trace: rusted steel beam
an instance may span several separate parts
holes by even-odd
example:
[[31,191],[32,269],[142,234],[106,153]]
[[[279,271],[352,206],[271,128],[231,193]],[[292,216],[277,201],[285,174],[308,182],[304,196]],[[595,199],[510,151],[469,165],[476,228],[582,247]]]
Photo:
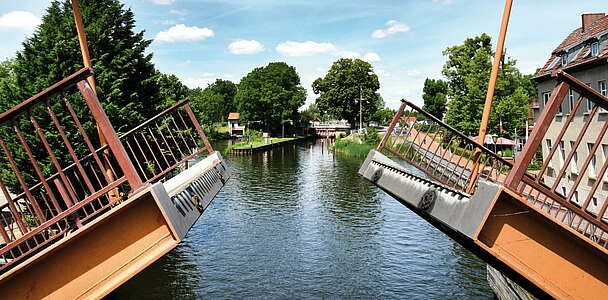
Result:
[[608,97],[604,96],[597,91],[593,89],[571,75],[567,73],[560,69],[555,75],[558,81],[565,82],[569,85],[578,93],[585,98],[589,99],[604,109],[608,110]]
[[517,190],[517,186],[524,176],[529,165],[535,154],[538,147],[541,143],[553,119],[553,117],[556,113],[570,87],[566,82],[560,82],[553,91],[546,107],[542,111],[538,119],[528,140],[524,145],[522,152],[509,173],[505,181],[505,185],[513,190]]
[[132,193],[142,188],[143,183],[127,153],[117,136],[109,120],[91,87],[86,81],[81,81],[76,84],[78,88],[104,136],[108,145],[130,184]]
[[213,153],[214,151],[211,145],[206,137],[204,132],[201,127],[189,104],[185,103],[184,108],[189,117],[199,136],[203,141],[206,149],[207,149],[208,153]]
[[[555,140],[557,141],[561,141],[565,133],[569,127],[573,120],[575,115],[583,100],[583,97],[579,97],[574,107],[565,122],[560,132]],[[536,177],[540,180],[545,172],[553,156],[558,148],[556,144],[556,147],[553,147],[547,157],[544,159],[545,161],[538,174],[540,174]],[[565,163],[566,167],[569,164]]]
[[[578,135],[575,141],[575,143],[568,156],[566,160],[563,168],[561,168],[552,187],[552,191],[556,190],[559,183],[565,174],[566,169],[573,157],[577,153],[576,151],[581,143],[586,132],[588,128],[592,122],[593,117],[596,115],[598,108],[594,107],[589,116],[589,117],[580,130]],[[586,168],[583,168],[582,171],[584,172]],[[586,163],[585,167],[588,165]],[[557,149],[557,144],[556,147]]]
[[39,93],[33,96],[21,103],[13,107],[0,115],[0,124],[5,123],[13,119],[13,117],[24,112],[29,108],[43,100],[48,98],[61,92],[70,87],[76,83],[85,79],[93,74],[93,70],[89,68],[83,68],[66,78],[56,83],[50,87]]
[[[66,97],[62,97],[63,101],[71,116],[79,132],[82,136],[88,149],[101,170],[106,170],[90,140],[79,119],[77,115]],[[107,182],[108,183],[112,182],[111,178],[107,172],[102,172]],[[50,114],[54,120],[57,119],[54,113],[48,104],[47,106]],[[54,122],[60,132],[64,132],[58,121]],[[117,174],[112,170],[113,175]]]
[[383,148],[389,137],[391,136],[394,129],[399,120],[399,119],[402,115],[406,105],[405,103],[402,103],[399,108],[397,112],[394,116],[385,135],[377,147],[378,152],[382,148]]

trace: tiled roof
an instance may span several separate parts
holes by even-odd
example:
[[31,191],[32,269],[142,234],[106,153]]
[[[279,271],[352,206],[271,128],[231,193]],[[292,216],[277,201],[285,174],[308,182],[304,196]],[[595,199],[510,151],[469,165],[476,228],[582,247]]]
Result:
[[[586,27],[586,29],[583,33],[582,27],[576,29],[569,34],[555,49],[548,60],[535,77],[538,78],[549,74],[562,68],[561,60],[549,68],[556,59],[560,57],[561,54],[578,45],[603,33],[608,33],[608,15],[599,19]],[[608,57],[608,45],[599,50],[599,56],[585,56],[590,50],[590,45],[586,45],[581,50],[576,57],[570,55],[568,65],[563,69],[566,69]]]
[[228,120],[238,120],[240,117],[240,113],[236,112],[231,112],[230,114],[229,112]]

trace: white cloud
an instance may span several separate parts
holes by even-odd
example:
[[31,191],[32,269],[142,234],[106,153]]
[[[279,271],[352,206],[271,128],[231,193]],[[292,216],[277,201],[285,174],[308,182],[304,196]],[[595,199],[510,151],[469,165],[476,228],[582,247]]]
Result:
[[276,47],[276,51],[284,55],[289,56],[310,56],[318,54],[327,53],[336,53],[337,51],[336,47],[331,43],[318,43],[313,41],[301,42],[288,41],[281,43]]
[[364,60],[368,62],[376,62],[381,60],[380,56],[377,53],[373,52],[368,52],[370,53],[366,53],[363,57],[363,61]]
[[160,5],[168,5],[172,4],[177,0],[152,0],[153,3]]
[[214,32],[210,29],[206,28],[200,28],[196,26],[189,27],[183,24],[179,24],[172,27],[167,30],[159,32],[155,37],[155,41],[164,42],[192,41],[200,41],[214,36]]
[[394,20],[390,20],[385,24],[388,28],[375,30],[372,34],[371,37],[375,39],[380,39],[385,38],[390,35],[401,32],[406,32],[410,30],[411,29],[407,24]]
[[172,9],[168,12],[171,14],[180,15],[178,16],[183,16],[187,15],[187,11],[185,10],[176,10]]
[[360,57],[360,53],[352,51],[343,51],[339,53],[340,58],[344,58],[355,59]]
[[9,29],[20,29],[24,30],[31,31],[35,30],[37,26],[41,24],[41,20],[30,12],[24,11],[13,11],[0,16],[0,30]]
[[264,51],[264,46],[259,42],[255,40],[238,40],[229,44],[228,48],[230,53],[239,55],[242,54],[253,54],[258,53]]

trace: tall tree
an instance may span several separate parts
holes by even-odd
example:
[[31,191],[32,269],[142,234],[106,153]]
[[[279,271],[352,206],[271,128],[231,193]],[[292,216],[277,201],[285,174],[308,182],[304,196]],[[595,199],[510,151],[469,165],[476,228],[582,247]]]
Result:
[[174,75],[170,75],[164,74],[157,72],[156,77],[156,84],[159,90],[159,97],[160,101],[155,102],[155,110],[160,111],[178,102],[187,98],[190,90]]
[[320,112],[316,104],[312,103],[305,109],[300,113],[300,122],[305,123],[313,121],[316,119],[321,117]]
[[216,79],[217,80],[204,89],[198,88],[190,91],[190,95],[192,108],[196,112],[199,119],[204,123],[210,125],[216,122],[226,121],[228,114],[236,111],[235,98],[237,91],[237,85],[228,80]]
[[316,79],[312,85],[313,90],[315,94],[319,94],[316,103],[322,114],[331,114],[347,120],[354,126],[359,115],[359,106],[358,99],[362,96],[366,101],[362,102],[363,120],[369,120],[377,110],[385,105],[377,92],[380,86],[377,75],[373,71],[373,67],[369,63],[359,59],[351,59],[343,58],[335,61],[325,77]]
[[276,132],[280,130],[282,123],[286,120],[297,120],[298,114],[298,109],[304,104],[306,97],[306,91],[300,84],[300,78],[294,67],[290,66],[283,62],[273,62],[264,67],[256,68],[241,79],[235,99],[239,111],[244,120],[253,121],[262,121],[267,131]]
[[383,108],[377,110],[372,117],[372,119],[382,125],[389,125],[392,120],[392,119],[396,113],[396,111],[392,109],[388,108]]
[[[448,48],[443,52],[448,58],[443,68],[442,72],[448,80],[448,95],[450,100],[445,118],[447,123],[466,134],[474,135],[478,132],[491,70],[493,53],[491,39],[488,35],[484,34],[480,36],[466,39],[463,44]],[[528,112],[528,101],[536,95],[529,76],[523,76],[515,66],[516,61],[505,55],[497,81],[492,109],[487,132],[494,134],[499,133],[499,124],[502,120],[504,130],[503,135],[509,136],[513,134],[517,128],[523,128]]]
[[425,81],[423,91],[423,96],[424,104],[423,109],[439,119],[443,119],[443,117],[447,109],[446,105],[447,101],[448,83],[440,79],[428,79],[428,77]]
[[[169,103],[164,103],[164,97],[182,97],[184,92],[167,91],[178,85],[175,77],[161,77],[151,62],[152,55],[144,52],[151,42],[144,39],[143,31],[135,32],[134,14],[117,0],[79,0],[97,85],[97,94],[104,109],[118,133],[127,131],[153,115]],[[37,30],[23,42],[22,50],[18,52],[13,60],[3,63],[0,69],[0,110],[4,111],[77,71],[83,66],[70,0],[55,0],[50,3]],[[2,126],[0,131],[27,183],[36,182],[37,176],[10,126]],[[63,162],[72,161],[57,132],[53,132],[48,115],[40,109],[35,109],[30,111],[40,124],[41,128],[49,129],[45,134],[53,149],[61,149],[54,154]],[[60,100],[51,102],[76,153],[86,153],[86,147],[73,123],[63,122],[69,119]],[[69,90],[67,96],[72,98],[72,104],[94,144],[99,145],[94,121],[83,101],[71,96]],[[33,155],[38,158],[45,178],[56,171],[43,147],[32,147]],[[0,176],[11,190],[18,192],[20,187],[6,160],[0,159]],[[22,130],[25,140],[33,142],[38,139],[30,121],[26,116],[16,121]],[[160,86],[165,86],[162,94]]]
[[[117,0],[79,0],[97,86],[98,97],[117,131],[125,131],[154,114],[159,101],[159,90],[156,80],[157,74],[151,61],[152,55],[144,52],[152,41],[144,40],[144,31],[134,32],[135,22],[133,13]],[[4,109],[18,103],[71,74],[83,67],[70,0],[52,1],[43,18],[42,22],[34,34],[23,43],[23,49],[17,53],[13,66],[18,88],[14,92],[16,97],[2,103]]]

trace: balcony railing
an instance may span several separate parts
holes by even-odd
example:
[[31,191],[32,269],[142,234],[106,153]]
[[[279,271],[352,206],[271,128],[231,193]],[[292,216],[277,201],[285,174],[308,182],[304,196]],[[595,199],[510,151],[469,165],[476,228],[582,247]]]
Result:
[[[112,126],[99,101],[86,79],[94,74],[90,68],[84,68],[40,93],[0,115],[0,166],[4,172],[0,178],[0,189],[6,201],[0,208],[0,274],[10,269],[24,259],[33,255],[110,210],[117,203],[143,188],[149,183],[165,178],[171,171],[178,170],[187,160],[206,152],[214,152],[187,102],[182,101],[119,137]],[[97,132],[105,138],[106,146],[99,146]]]

